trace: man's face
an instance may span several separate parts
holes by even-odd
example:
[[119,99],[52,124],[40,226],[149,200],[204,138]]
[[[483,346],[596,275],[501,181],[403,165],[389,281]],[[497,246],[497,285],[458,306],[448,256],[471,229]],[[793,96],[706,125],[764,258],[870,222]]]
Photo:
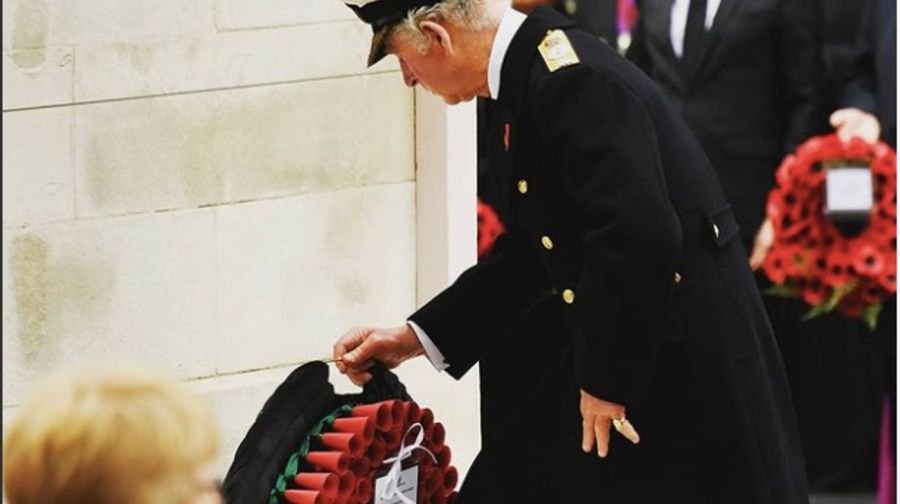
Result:
[[473,79],[461,51],[450,51],[435,39],[425,54],[421,54],[406,36],[398,34],[392,36],[387,49],[398,58],[405,83],[410,87],[420,85],[430,92],[443,98],[446,103],[451,105],[471,100],[475,97],[479,90],[477,79]]

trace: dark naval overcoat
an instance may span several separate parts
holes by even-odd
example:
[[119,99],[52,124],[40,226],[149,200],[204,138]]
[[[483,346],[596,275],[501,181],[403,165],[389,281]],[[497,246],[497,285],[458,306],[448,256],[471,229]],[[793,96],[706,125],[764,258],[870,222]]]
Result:
[[[599,503],[807,503],[806,477],[784,369],[740,239],[735,217],[701,148],[655,85],[638,69],[597,38],[574,28],[568,19],[544,7],[531,14],[514,37],[503,62],[499,100],[491,104],[493,153],[491,165],[507,230],[489,256],[411,317],[431,337],[450,365],[448,372],[457,379],[484,358],[501,371],[514,403],[507,405],[504,417],[485,434],[482,450],[467,475],[458,503],[594,502]],[[581,452],[580,390],[624,406],[643,440],[634,446],[614,431],[608,459]],[[536,314],[549,331],[530,342],[516,342],[512,329]]]

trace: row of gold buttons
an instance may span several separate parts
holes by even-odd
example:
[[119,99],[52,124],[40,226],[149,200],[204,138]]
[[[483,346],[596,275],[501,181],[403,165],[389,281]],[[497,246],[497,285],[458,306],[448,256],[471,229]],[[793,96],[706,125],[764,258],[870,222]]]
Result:
[[[562,299],[567,304],[573,304],[575,300],[575,294],[573,290],[569,289],[565,289],[562,293]],[[541,242],[544,248],[549,251],[554,249],[554,244],[552,239],[548,236],[545,235],[541,237]],[[517,183],[517,189],[520,194],[525,195],[528,191],[528,182],[524,179],[520,179]]]

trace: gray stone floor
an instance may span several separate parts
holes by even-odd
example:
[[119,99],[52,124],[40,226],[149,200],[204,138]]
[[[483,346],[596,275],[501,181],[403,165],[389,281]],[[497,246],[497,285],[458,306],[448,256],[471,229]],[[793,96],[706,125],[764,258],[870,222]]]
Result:
[[811,497],[811,504],[876,504],[876,496],[873,494],[840,494],[838,495],[815,495]]

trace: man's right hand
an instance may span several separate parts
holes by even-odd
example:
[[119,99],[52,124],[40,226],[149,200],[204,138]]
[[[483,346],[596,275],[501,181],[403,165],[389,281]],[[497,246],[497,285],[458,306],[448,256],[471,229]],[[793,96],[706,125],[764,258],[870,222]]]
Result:
[[369,370],[377,361],[391,370],[407,360],[424,354],[424,350],[417,336],[410,326],[405,325],[400,327],[388,329],[370,328],[356,328],[349,331],[342,336],[334,346],[333,350],[338,370],[349,377],[354,384],[361,386],[371,380],[372,376]]

